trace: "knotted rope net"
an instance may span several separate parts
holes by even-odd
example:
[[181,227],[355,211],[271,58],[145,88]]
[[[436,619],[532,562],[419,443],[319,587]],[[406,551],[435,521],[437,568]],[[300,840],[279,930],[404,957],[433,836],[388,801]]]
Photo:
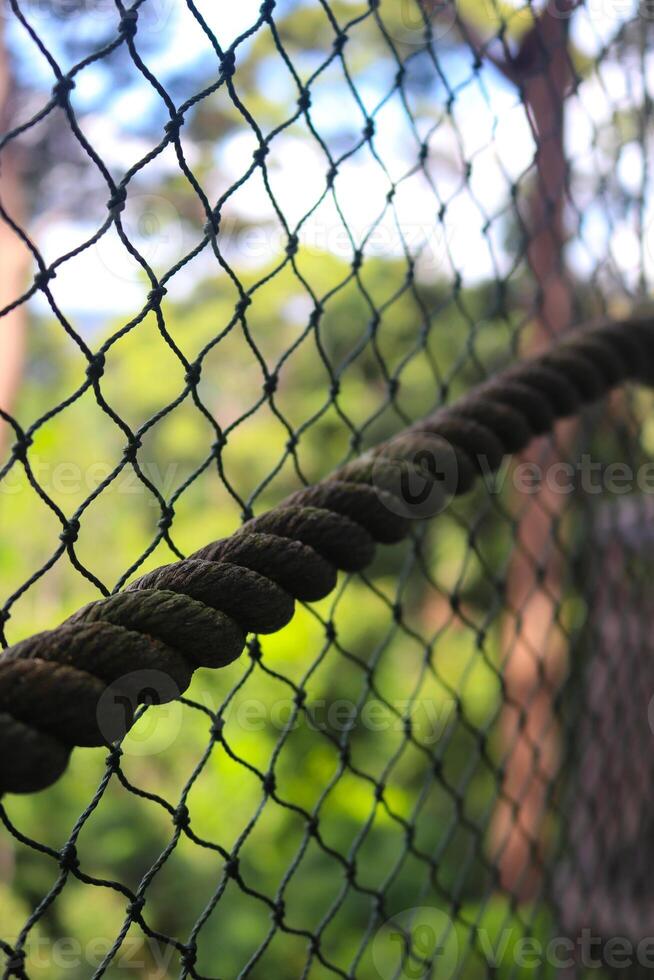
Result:
[[651,19],[648,6],[601,8],[592,3],[267,2],[226,11],[188,1],[66,6],[9,2],[0,24],[0,239],[5,269],[0,287],[0,868],[0,952],[4,977],[300,977],[636,977],[654,969],[648,854],[653,808],[649,566],[654,318],[649,309]]

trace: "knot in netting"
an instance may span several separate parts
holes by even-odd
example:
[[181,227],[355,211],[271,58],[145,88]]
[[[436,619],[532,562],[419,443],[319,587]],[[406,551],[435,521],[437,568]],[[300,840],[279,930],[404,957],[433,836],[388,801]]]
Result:
[[211,455],[216,458],[220,458],[223,449],[228,441],[226,436],[221,431],[217,436],[210,448],[211,450]]
[[70,93],[75,87],[75,80],[67,76],[61,76],[52,88],[53,99],[60,107],[65,108],[68,106]]
[[138,921],[140,918],[146,903],[144,896],[140,895],[134,898],[127,907],[127,915],[130,920]]
[[236,58],[235,51],[229,48],[223,55],[221,59],[221,73],[224,78],[227,79],[231,78],[234,74],[236,69]]
[[271,913],[271,917],[274,923],[279,926],[283,923],[286,910],[286,906],[283,900],[279,900],[276,904]]
[[86,371],[86,375],[90,382],[97,382],[104,374],[106,362],[105,354],[101,352],[90,357]]
[[158,308],[160,305],[162,300],[167,294],[167,290],[165,286],[161,284],[157,284],[148,292],[147,297],[148,305],[152,308]]
[[278,378],[276,374],[270,374],[265,380],[263,386],[263,390],[266,395],[270,396],[276,392],[278,384]]
[[276,787],[276,779],[273,773],[267,773],[262,780],[262,786],[263,790],[266,795],[270,795],[274,794]]
[[122,756],[123,758],[123,752],[120,746],[115,745],[110,747],[109,751],[105,759],[105,765],[110,772],[117,772],[120,767]]
[[196,945],[185,945],[180,951],[180,956],[182,965],[185,971],[194,971],[197,962],[198,954]]
[[13,976],[21,980],[27,980],[28,976],[25,969],[25,965],[27,957],[27,952],[23,949],[18,950],[12,950],[6,962],[5,970],[7,976]]
[[27,462],[27,456],[29,447],[33,444],[33,439],[29,434],[22,433],[17,441],[13,445],[11,451],[14,458],[24,464]]
[[221,211],[217,209],[210,212],[208,219],[203,227],[204,234],[209,237],[215,237],[219,232],[221,220]]
[[261,17],[264,21],[269,21],[274,10],[276,6],[276,0],[264,0],[264,2],[260,5],[259,10]]
[[238,301],[235,305],[235,316],[242,318],[244,314],[246,309],[250,306],[252,302],[252,298],[247,295],[243,295]]
[[253,160],[256,165],[262,165],[265,159],[269,155],[270,149],[267,144],[263,144],[256,149],[253,153]]
[[187,829],[190,824],[190,813],[187,804],[182,804],[177,807],[173,814],[173,822],[176,828],[183,830]]
[[176,138],[179,134],[181,128],[185,121],[183,113],[178,112],[170,118],[164,125],[164,129],[170,138]]
[[76,542],[80,531],[80,523],[78,519],[74,519],[67,522],[59,536],[60,541],[67,547]]
[[120,35],[127,40],[131,39],[136,35],[138,24],[138,10],[133,8],[124,12],[121,17],[118,30]]
[[80,864],[77,853],[77,849],[73,843],[69,842],[61,849],[59,856],[59,864],[63,871],[70,872],[78,871]]
[[34,284],[39,289],[45,289],[48,283],[56,277],[56,270],[50,267],[48,268],[40,269],[34,277]]
[[113,192],[106,205],[109,212],[113,217],[117,217],[124,209],[127,196],[127,190],[125,186],[121,184],[116,187]]
[[240,863],[238,857],[232,857],[225,862],[224,870],[227,877],[234,879],[238,878],[240,871]]
[[162,508],[161,515],[157,523],[160,530],[163,532],[167,531],[172,525],[175,513],[173,507],[165,507],[167,508]]
[[129,441],[123,452],[123,458],[128,462],[133,464],[137,459],[138,450],[142,447],[142,442],[140,438],[131,436]]
[[286,255],[290,258],[296,255],[298,251],[299,247],[299,239],[296,234],[292,234],[289,238],[287,243],[285,247],[285,251]]
[[189,365],[185,372],[184,378],[186,383],[191,387],[196,386],[199,382],[201,377],[202,367],[201,363],[195,362]]

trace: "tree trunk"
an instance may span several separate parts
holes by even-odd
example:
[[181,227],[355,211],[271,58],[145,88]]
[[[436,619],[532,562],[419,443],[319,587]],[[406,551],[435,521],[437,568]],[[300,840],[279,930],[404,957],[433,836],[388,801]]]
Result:
[[[23,371],[25,353],[27,316],[25,306],[21,305],[0,318],[0,409],[11,415],[13,410]],[[23,292],[30,264],[30,253],[8,224],[0,216],[0,311],[15,300]],[[25,215],[25,202],[20,169],[20,151],[10,143],[0,153],[0,201],[4,210],[18,224],[23,226]],[[0,132],[5,131],[9,123],[13,90],[13,81],[9,56],[4,37],[4,21],[0,16]],[[0,417],[0,464],[12,439],[11,427]]]
[[[490,835],[490,847],[502,887],[521,899],[532,897],[542,878],[542,825],[547,799],[558,765],[559,741],[553,707],[555,695],[564,673],[567,653],[560,637],[553,634],[554,613],[561,594],[561,562],[554,543],[554,530],[567,498],[544,484],[537,493],[521,499],[523,512],[508,573],[506,616],[503,631],[505,699],[499,723],[504,770]],[[514,86],[523,102],[535,142],[534,166],[535,178],[522,219],[527,237],[526,258],[537,289],[534,336],[530,337],[528,354],[543,349],[572,324],[572,291],[564,263],[567,168],[564,143],[565,99],[571,90],[574,77],[568,49],[568,20],[578,2],[557,0],[542,10],[512,56],[505,45],[505,58],[493,57],[474,26],[460,21],[461,32],[479,59],[488,58]],[[540,439],[522,456],[546,473],[559,455],[549,441]],[[557,428],[558,446],[570,445],[575,431],[574,422]]]
[[[22,374],[25,354],[26,313],[24,305],[0,318],[0,409],[11,415]],[[0,217],[0,311],[17,297],[23,289],[30,263],[29,253],[8,225]],[[24,216],[24,197],[19,167],[19,155],[10,145],[0,152],[0,202],[16,222],[22,223]],[[13,83],[9,56],[5,42],[4,19],[0,14],[0,134],[6,131],[10,120]],[[0,847],[0,878],[9,882],[14,866],[13,847]],[[0,466],[12,439],[12,429],[0,416]]]
[[[561,557],[555,545],[555,529],[568,498],[545,483],[528,501],[518,529],[517,540],[508,575],[507,599],[510,611],[504,625],[506,703],[500,722],[506,766],[491,836],[498,855],[497,860],[501,883],[507,890],[525,899],[537,891],[542,877],[543,823],[548,796],[558,768],[559,739],[553,701],[565,671],[566,648],[555,626],[555,612],[562,592]],[[527,74],[521,89],[536,144],[535,163],[536,179],[529,203],[527,219],[527,259],[538,288],[537,327],[529,353],[545,348],[573,322],[572,294],[564,263],[565,228],[564,217],[567,181],[567,167],[564,144],[564,107],[573,79],[567,44],[568,20],[544,10],[522,45],[518,58]],[[539,465],[544,474],[558,458],[558,450],[549,440],[538,440],[523,457]],[[575,429],[574,422],[557,428],[558,443],[561,448],[571,445]]]

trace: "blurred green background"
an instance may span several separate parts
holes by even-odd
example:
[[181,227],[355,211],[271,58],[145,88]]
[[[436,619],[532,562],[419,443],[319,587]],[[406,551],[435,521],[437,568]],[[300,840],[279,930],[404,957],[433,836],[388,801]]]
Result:
[[[288,2],[239,46],[233,93],[221,86],[189,108],[182,132],[183,157],[222,218],[215,252],[211,242],[168,281],[161,310],[133,320],[153,284],[110,227],[103,238],[64,263],[50,286],[62,315],[55,317],[39,293],[28,302],[27,357],[13,414],[25,430],[40,418],[27,458],[38,484],[65,516],[80,515],[76,560],[107,588],[232,532],[250,509],[259,512],[513,360],[533,327],[534,299],[516,207],[531,187],[533,144],[525,118],[503,133],[504,120],[522,111],[515,92],[487,65],[476,65],[455,23],[438,33],[436,59],[410,6],[383,4],[380,16],[359,2]],[[121,764],[78,834],[79,868],[95,885],[71,877],[42,910],[26,941],[28,974],[43,978],[92,976],[121,931],[130,900],[108,881],[136,890],[147,879],[143,915],[151,931],[186,943],[199,920],[197,974],[218,977],[393,977],[400,953],[378,923],[405,909],[427,907],[444,913],[425,937],[445,947],[435,977],[550,977],[553,967],[519,965],[514,947],[525,936],[547,943],[555,928],[546,901],[519,906],[496,891],[484,837],[498,792],[500,755],[494,727],[502,701],[501,590],[517,527],[509,493],[491,494],[482,485],[401,546],[381,549],[366,576],[341,577],[336,595],[297,611],[292,623],[220,672],[198,671],[183,704],[150,709],[124,742]],[[621,306],[646,262],[610,253],[640,202],[619,163],[641,139],[638,95],[631,107],[599,99],[595,59],[603,38],[576,44],[572,49],[585,87],[570,112],[581,213],[568,251],[580,317]],[[61,521],[16,462],[0,483],[0,597],[9,604],[8,643],[55,624],[100,593],[63,553],[42,573],[59,545]],[[107,187],[55,112],[29,130],[24,171],[30,205],[28,228],[49,262],[88,239],[106,218]],[[88,137],[117,180],[162,139],[165,105],[123,46],[79,73],[72,101]],[[130,182],[124,229],[159,278],[199,243],[207,216],[170,145]],[[135,47],[177,105],[216,80],[216,57],[188,4],[142,6]],[[103,751],[76,751],[65,777],[45,793],[3,802],[10,822],[27,838],[60,850],[105,773]],[[58,879],[56,861],[3,831],[0,837],[0,936],[11,943]],[[30,22],[67,69],[116,33],[116,14],[106,8],[59,11],[42,6],[29,10]],[[4,28],[14,69],[19,122],[41,105],[52,80],[21,25],[7,17]],[[105,975],[178,976],[179,953],[132,924]],[[530,25],[529,5],[461,5],[461,10],[488,35],[504,24],[512,43]],[[91,387],[67,404],[85,380],[86,358],[61,319],[94,351],[107,345],[101,408]],[[255,5],[227,15],[197,5],[224,46],[258,19]],[[293,258],[285,251],[299,216],[282,225],[313,178],[321,188]],[[571,584],[551,628],[565,636],[581,629],[587,612]],[[267,190],[259,167],[232,193],[257,145],[249,118],[271,142]],[[128,438],[112,412],[142,437],[137,459],[148,489],[128,463],[95,495],[120,462]],[[583,557],[584,522],[570,505],[562,532],[572,555]],[[319,141],[304,115],[293,116],[299,81],[311,89]],[[185,367],[170,345],[203,367],[195,396],[185,386]],[[329,11],[349,36],[345,63],[329,55],[336,34]],[[191,817],[188,832],[176,833],[171,815],[182,795]],[[242,886],[225,876],[225,854],[237,849]],[[158,531],[162,500],[175,509],[168,541]],[[325,189],[330,155],[348,188]],[[379,144],[360,140],[366,113],[376,120]],[[283,899],[285,930],[275,929],[270,905]],[[654,448],[651,422],[634,435],[646,451]],[[264,793],[262,777],[275,771],[275,800]],[[308,953],[307,934],[319,934],[321,958]],[[224,722],[221,739],[207,752],[216,717]],[[242,295],[252,299],[243,319],[233,316]],[[645,417],[650,401],[641,393],[633,417]],[[606,456],[614,447],[601,432],[595,443]],[[318,819],[319,837],[306,833],[310,813]],[[306,693],[306,711],[293,706],[298,688]],[[399,62],[408,66],[402,86],[394,84]],[[274,395],[263,392],[269,374],[278,377]],[[431,149],[426,167],[418,162],[422,143]],[[585,152],[580,129],[592,115]],[[602,54],[608,71],[621,57]],[[397,187],[398,211],[386,198]]]

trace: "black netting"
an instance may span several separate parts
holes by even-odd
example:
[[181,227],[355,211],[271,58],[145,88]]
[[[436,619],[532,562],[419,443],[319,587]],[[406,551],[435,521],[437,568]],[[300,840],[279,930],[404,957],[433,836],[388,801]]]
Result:
[[[0,567],[2,645],[56,625],[80,606],[237,528],[243,522],[588,318],[620,315],[647,302],[650,286],[652,24],[648,4],[296,0],[227,6],[181,0],[7,2],[0,21]],[[299,604],[292,623],[276,635],[250,638],[244,656],[220,671],[200,670],[181,701],[147,708],[120,747],[76,751],[63,779],[38,796],[6,796],[0,805],[0,946],[5,976],[292,977],[631,977],[654,968],[650,887],[652,690],[649,584],[651,395],[636,388],[588,409],[414,531],[405,544],[382,548],[366,573],[340,577],[337,591],[317,604]]]

